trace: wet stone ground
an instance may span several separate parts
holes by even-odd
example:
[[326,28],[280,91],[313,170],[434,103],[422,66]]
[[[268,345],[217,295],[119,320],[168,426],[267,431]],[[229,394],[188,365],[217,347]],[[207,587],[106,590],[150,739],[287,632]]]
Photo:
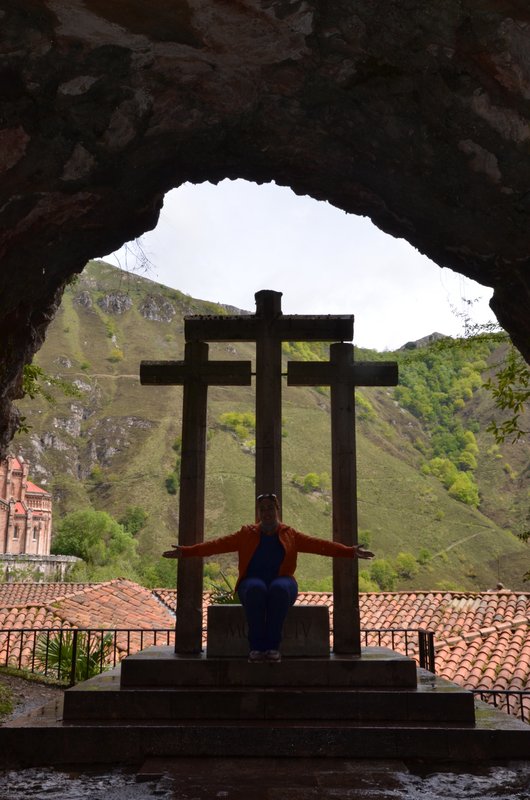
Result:
[[422,800],[526,800],[530,797],[530,762],[465,770],[455,768],[406,765],[400,762],[336,762],[332,760],[291,761],[285,760],[258,762],[254,760],[185,759],[177,761],[163,761],[156,770],[152,765],[142,774],[125,770],[69,772],[46,769],[30,769],[0,772],[0,800],[138,800],[157,798],[164,800]]

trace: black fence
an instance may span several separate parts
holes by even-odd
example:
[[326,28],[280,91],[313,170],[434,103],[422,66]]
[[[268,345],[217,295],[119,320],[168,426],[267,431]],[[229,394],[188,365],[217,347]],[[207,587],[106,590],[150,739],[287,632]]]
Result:
[[[12,628],[0,630],[0,666],[20,669],[70,685],[77,683],[116,666],[124,657],[153,645],[174,645],[175,629],[124,629]],[[385,646],[416,659],[420,666],[434,673],[434,632],[418,629],[395,629],[366,629],[361,632],[363,645]]]
[[361,639],[365,647],[370,646],[386,647],[416,659],[419,666],[435,674],[435,659],[434,632],[423,629],[389,628],[361,629]]
[[55,681],[71,685],[94,676],[114,667],[124,658],[149,646],[174,644],[175,629],[145,629],[135,628],[125,629],[13,628],[0,630],[0,666],[13,668],[44,676]]
[[530,690],[496,690],[472,689],[471,691],[476,698],[480,699],[513,716],[518,717],[525,723],[530,724]]

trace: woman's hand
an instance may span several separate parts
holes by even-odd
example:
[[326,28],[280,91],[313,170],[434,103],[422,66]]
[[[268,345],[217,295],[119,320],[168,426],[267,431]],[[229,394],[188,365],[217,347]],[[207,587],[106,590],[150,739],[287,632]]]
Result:
[[162,556],[165,558],[177,558],[181,557],[181,548],[180,546],[175,544],[176,545],[171,545],[174,549],[163,552]]
[[370,559],[374,558],[374,553],[366,549],[361,545],[354,545],[355,553],[355,557],[359,559]]

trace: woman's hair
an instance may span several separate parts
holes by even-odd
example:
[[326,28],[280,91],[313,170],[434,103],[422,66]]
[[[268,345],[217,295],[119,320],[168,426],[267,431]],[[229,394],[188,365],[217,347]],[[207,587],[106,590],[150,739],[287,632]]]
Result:
[[260,522],[258,512],[260,503],[265,500],[271,500],[274,504],[278,513],[278,518],[280,518],[280,506],[278,498],[276,494],[272,493],[264,493],[257,496],[256,501],[256,522]]

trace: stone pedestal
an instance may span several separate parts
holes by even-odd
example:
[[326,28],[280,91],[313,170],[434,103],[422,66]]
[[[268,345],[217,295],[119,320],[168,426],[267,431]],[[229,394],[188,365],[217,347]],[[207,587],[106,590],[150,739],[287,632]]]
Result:
[[[314,606],[293,606],[289,611],[284,625],[281,649],[283,657],[330,657],[330,640],[329,609],[324,606]],[[242,605],[210,605],[207,610],[207,658],[228,657],[246,657],[249,649],[247,625]]]

